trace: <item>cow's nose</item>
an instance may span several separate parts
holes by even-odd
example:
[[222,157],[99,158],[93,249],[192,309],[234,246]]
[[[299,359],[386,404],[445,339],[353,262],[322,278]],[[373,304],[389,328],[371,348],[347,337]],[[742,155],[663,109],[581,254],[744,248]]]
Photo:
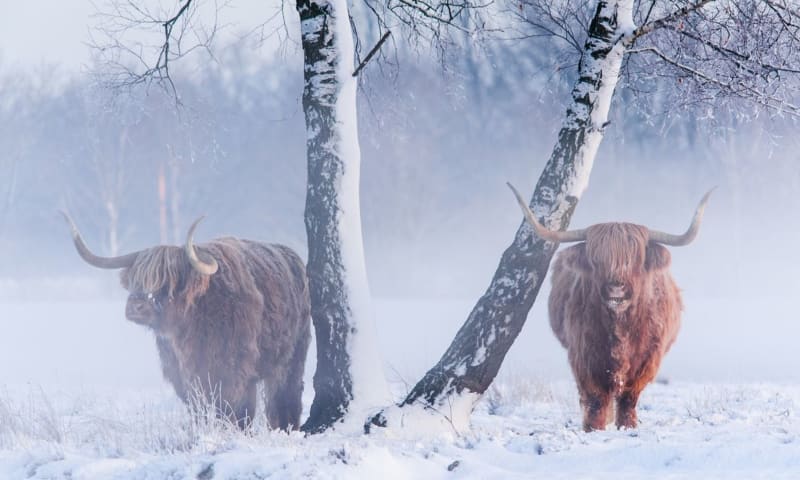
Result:
[[130,314],[137,314],[141,312],[142,308],[141,304],[137,303],[129,303],[127,306],[127,313]]
[[129,301],[126,306],[126,313],[130,316],[141,316],[147,313],[149,306],[145,302],[138,300]]
[[615,283],[610,283],[606,285],[606,293],[608,298],[623,298],[625,295],[625,286],[621,283],[613,282]]

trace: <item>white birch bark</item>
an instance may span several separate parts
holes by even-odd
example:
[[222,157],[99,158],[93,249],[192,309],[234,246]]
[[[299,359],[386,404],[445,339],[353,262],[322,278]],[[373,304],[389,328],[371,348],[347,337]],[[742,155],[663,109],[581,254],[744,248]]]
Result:
[[298,0],[297,7],[301,20],[305,85],[303,99],[307,130],[308,181],[305,216],[309,250],[308,270],[317,346],[317,370],[314,377],[315,398],[303,430],[311,433],[322,431],[339,422],[353,418],[359,429],[367,410],[385,404],[389,398],[375,339],[373,317],[364,259],[359,202],[360,156],[356,118],[356,79],[352,74],[354,66],[354,47],[346,0]]

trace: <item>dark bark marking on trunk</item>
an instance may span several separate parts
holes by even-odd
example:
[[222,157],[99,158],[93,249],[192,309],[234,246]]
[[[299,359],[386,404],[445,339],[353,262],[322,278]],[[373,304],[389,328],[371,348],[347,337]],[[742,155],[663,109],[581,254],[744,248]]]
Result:
[[303,31],[302,45],[304,53],[304,80],[303,105],[308,135],[307,145],[308,177],[305,213],[305,222],[308,240],[308,271],[312,316],[316,336],[317,352],[317,366],[313,381],[315,393],[309,417],[300,430],[309,433],[320,433],[344,417],[352,398],[352,379],[350,373],[350,357],[347,348],[352,315],[349,305],[342,257],[339,221],[341,213],[337,188],[344,173],[344,162],[336,153],[341,140],[336,128],[336,104],[341,88],[337,83],[336,70],[339,59],[336,50],[336,35],[331,26],[333,22],[331,5],[310,0],[297,0],[297,8],[302,22],[319,22],[319,29],[314,32]]

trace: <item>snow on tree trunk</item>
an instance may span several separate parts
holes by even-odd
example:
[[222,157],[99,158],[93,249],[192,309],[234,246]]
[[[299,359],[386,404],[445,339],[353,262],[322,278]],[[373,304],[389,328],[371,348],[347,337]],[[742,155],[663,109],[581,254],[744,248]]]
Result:
[[376,344],[363,250],[359,204],[359,180],[360,158],[356,119],[356,79],[352,74],[354,66],[354,47],[346,0],[297,0],[297,9],[300,15],[305,79],[303,102],[307,132],[308,177],[305,218],[308,241],[308,269],[312,312],[317,344],[317,368],[314,378],[315,397],[302,430],[313,433],[323,431],[337,422],[353,418],[359,428],[367,409],[386,404],[389,397]]
[[[469,417],[474,405],[496,376],[508,350],[520,332],[544,279],[552,257],[558,245],[535,238],[529,225],[523,221],[512,243],[503,254],[497,270],[486,292],[480,299],[440,360],[414,387],[403,402],[376,415],[365,425],[368,431],[372,425],[381,426],[413,425],[422,415],[423,410],[445,427],[461,431],[469,428]],[[579,70],[579,77],[572,91],[572,99],[553,151],[537,183],[530,206],[550,229],[565,229],[587,184],[595,156],[602,138],[625,50],[621,37],[633,31],[632,0],[622,1],[599,1],[590,28]],[[509,208],[517,209],[509,194]]]

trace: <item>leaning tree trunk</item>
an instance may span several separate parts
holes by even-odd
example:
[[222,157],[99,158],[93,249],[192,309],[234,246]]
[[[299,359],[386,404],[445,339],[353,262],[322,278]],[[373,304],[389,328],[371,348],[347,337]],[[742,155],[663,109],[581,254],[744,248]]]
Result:
[[[410,417],[402,412],[410,406],[419,405],[438,414],[445,424],[458,430],[467,428],[474,403],[493,381],[510,347],[520,332],[544,279],[551,259],[558,245],[533,237],[531,229],[524,220],[516,233],[513,243],[505,251],[491,283],[440,360],[413,388],[403,402],[374,416],[366,426],[394,426],[401,417],[406,425]],[[620,36],[633,30],[632,0],[620,1],[600,1],[590,26],[577,82],[572,91],[572,102],[568,109],[554,149],[538,181],[530,206],[550,229],[565,229],[585,188],[603,133],[625,50]],[[509,193],[509,208],[517,209]]]
[[302,431],[314,433],[323,431],[353,412],[359,425],[367,408],[386,403],[388,393],[374,339],[370,300],[364,261],[359,204],[359,179],[360,157],[356,120],[356,78],[352,75],[354,64],[353,41],[346,0],[298,0],[304,56],[304,81],[303,105],[306,118],[308,174],[305,219],[308,241],[308,270],[312,312],[317,344],[317,368],[314,378],[315,397]]

